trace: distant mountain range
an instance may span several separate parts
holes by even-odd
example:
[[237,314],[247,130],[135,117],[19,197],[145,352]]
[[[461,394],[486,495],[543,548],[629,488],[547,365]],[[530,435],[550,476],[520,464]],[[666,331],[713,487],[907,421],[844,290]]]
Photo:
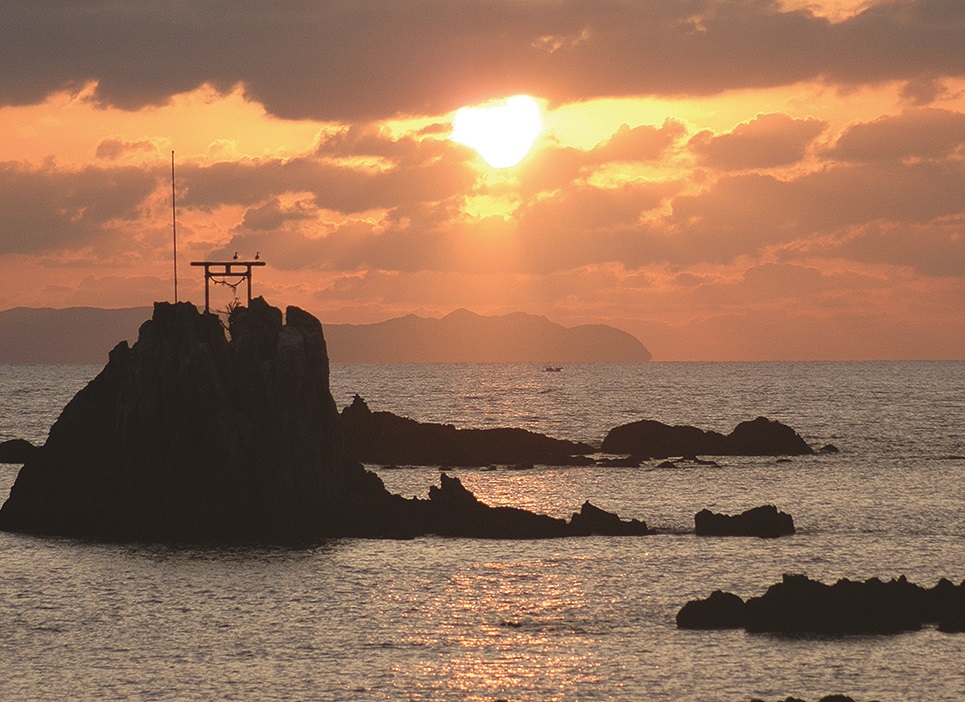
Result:
[[[518,312],[499,316],[483,316],[460,308],[440,319],[426,318],[410,315],[368,325],[322,324],[332,362],[536,362],[549,364],[575,362],[644,362],[651,360],[651,354],[638,339],[627,333],[607,325],[583,325],[566,328],[543,317]],[[109,351],[121,340],[136,341],[139,326],[152,315],[152,307],[106,309],[80,307],[67,309],[17,308],[0,312],[0,364],[105,364]]]

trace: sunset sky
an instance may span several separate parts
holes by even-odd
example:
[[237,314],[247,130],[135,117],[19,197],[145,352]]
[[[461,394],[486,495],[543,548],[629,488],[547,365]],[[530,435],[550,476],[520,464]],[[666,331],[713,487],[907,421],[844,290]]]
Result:
[[[255,291],[277,306],[299,305],[328,323],[370,323],[411,313],[437,318],[461,307],[486,315],[525,311],[565,325],[607,323],[636,335],[659,360],[964,359],[965,348],[965,3],[960,0],[828,0],[407,0],[121,1],[5,0],[0,9],[0,307],[132,307],[172,298],[171,151],[176,155],[180,298],[203,302],[202,279],[190,261],[260,256],[268,265],[256,272]],[[472,148],[449,139],[456,109],[521,94],[533,96],[542,111],[542,132],[518,166],[493,169]]]

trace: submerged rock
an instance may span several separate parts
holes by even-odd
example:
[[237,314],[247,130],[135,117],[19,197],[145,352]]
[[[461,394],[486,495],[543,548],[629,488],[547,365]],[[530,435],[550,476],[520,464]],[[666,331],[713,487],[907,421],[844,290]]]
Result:
[[593,464],[592,460],[585,456],[595,450],[587,444],[558,439],[518,428],[458,429],[449,424],[423,423],[385,411],[372,411],[359,395],[355,395],[353,402],[341,412],[341,423],[345,434],[349,455],[365,463],[389,463],[415,465],[476,466],[500,465],[527,467],[535,464],[550,465]]
[[943,624],[960,618],[965,608],[965,581],[957,586],[944,579],[930,590],[908,582],[904,577],[888,581],[872,578],[862,582],[843,579],[829,586],[801,575],[785,575],[780,583],[770,586],[764,595],[744,601],[735,595],[716,591],[708,599],[688,602],[677,614],[677,624],[679,628],[698,629],[744,628],[750,632],[840,634],[896,633],[920,629],[925,624],[938,624],[941,631],[956,631]]
[[773,538],[796,533],[791,515],[781,512],[774,505],[765,505],[750,509],[737,515],[718,514],[704,509],[694,515],[695,531],[698,536],[754,536],[766,538]]
[[610,429],[600,449],[605,453],[624,454],[654,458],[707,455],[726,456],[754,456],[809,455],[815,453],[793,429],[775,420],[759,417],[751,421],[741,422],[730,434],[726,435],[689,426],[671,426],[652,420],[642,420]]

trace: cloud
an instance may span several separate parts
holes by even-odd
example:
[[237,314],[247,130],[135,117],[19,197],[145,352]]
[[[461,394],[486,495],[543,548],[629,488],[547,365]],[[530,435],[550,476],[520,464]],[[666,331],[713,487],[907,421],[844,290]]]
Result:
[[933,76],[919,76],[908,81],[902,89],[901,96],[912,105],[921,106],[927,105],[949,94],[948,88],[943,81]]
[[884,116],[870,122],[856,124],[847,128],[827,154],[831,158],[852,162],[897,161],[908,158],[927,159],[944,159],[965,146],[965,114],[937,108],[918,108],[907,110],[896,116]]
[[104,139],[97,147],[95,154],[97,158],[108,160],[116,160],[130,154],[141,152],[159,153],[157,147],[151,140],[143,140],[132,142],[114,138],[114,139]]
[[927,224],[911,224],[874,223],[858,227],[839,237],[821,239],[803,248],[806,255],[824,257],[873,264],[886,264],[894,267],[909,268],[929,277],[965,278],[965,238],[962,234],[962,222],[952,218]]
[[965,190],[965,168],[960,162],[912,164],[873,163],[830,167],[789,180],[781,180],[769,175],[745,174],[725,176],[702,193],[674,198],[672,220],[674,232],[682,243],[679,253],[681,261],[726,261],[745,254],[757,255],[769,248],[821,234],[850,231],[851,227],[874,221],[923,225],[939,218],[956,216],[962,209],[961,193]]
[[[394,162],[383,168],[365,169],[316,157],[249,159],[207,165],[186,165],[179,168],[179,178],[185,186],[185,196],[179,200],[186,206],[211,209],[224,204],[251,206],[261,204],[270,194],[295,193],[312,193],[317,207],[345,213],[357,213],[377,209],[397,209],[401,211],[423,202],[438,202],[461,195],[472,187],[475,177],[462,152],[448,142],[432,139],[417,142],[410,137],[394,141],[385,139],[366,139],[360,155],[372,155],[373,144]],[[317,150],[324,156],[344,156],[357,153],[339,143],[324,141]],[[440,158],[448,152],[450,158]]]
[[52,3],[3,2],[0,13],[0,104],[33,104],[55,91],[95,84],[94,101],[130,109],[165,103],[171,96],[208,84],[223,92],[242,84],[247,95],[276,116],[346,122],[404,114],[435,115],[489,98],[526,92],[557,102],[630,95],[707,95],[740,88],[777,86],[818,79],[845,85],[965,74],[965,55],[961,50],[965,8],[953,0],[890,0],[834,24],[805,10],[783,10],[775,1],[667,0],[631,4],[620,0],[464,0],[397,0],[391,3],[352,1],[333,3],[200,0],[196,2],[107,3],[78,0]]
[[137,241],[118,236],[118,226],[133,225],[143,217],[142,205],[158,185],[157,173],[132,167],[112,168],[108,169],[90,166],[77,170],[60,170],[52,166],[32,168],[14,163],[0,163],[0,191],[4,194],[0,201],[0,254],[41,253],[68,249],[76,251],[89,247],[99,249],[101,256],[113,256],[140,246]]
[[737,170],[775,167],[792,165],[803,158],[807,148],[816,137],[823,132],[828,124],[818,119],[796,119],[783,114],[761,114],[749,122],[738,125],[731,132],[717,136],[709,131],[702,131],[691,138],[689,145],[701,164],[724,170]]
[[660,128],[644,124],[633,128],[624,123],[611,138],[595,147],[590,153],[590,160],[599,163],[622,162],[639,162],[655,160],[662,156],[675,141],[686,133],[686,126],[677,121],[668,118]]

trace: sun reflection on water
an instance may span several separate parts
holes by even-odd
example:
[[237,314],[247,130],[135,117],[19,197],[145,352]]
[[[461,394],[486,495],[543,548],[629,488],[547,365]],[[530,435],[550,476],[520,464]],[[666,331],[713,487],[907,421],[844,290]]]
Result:
[[528,559],[508,562],[491,562],[468,564],[450,577],[441,595],[433,600],[425,619],[426,630],[413,633],[405,643],[437,650],[441,654],[418,661],[416,675],[410,670],[404,672],[403,679],[423,681],[424,690],[412,690],[413,699],[431,698],[442,682],[449,694],[456,693],[463,699],[497,699],[527,689],[559,690],[559,695],[544,699],[563,699],[570,692],[600,680],[600,666],[591,654],[594,635],[584,580],[572,568],[555,559]]

